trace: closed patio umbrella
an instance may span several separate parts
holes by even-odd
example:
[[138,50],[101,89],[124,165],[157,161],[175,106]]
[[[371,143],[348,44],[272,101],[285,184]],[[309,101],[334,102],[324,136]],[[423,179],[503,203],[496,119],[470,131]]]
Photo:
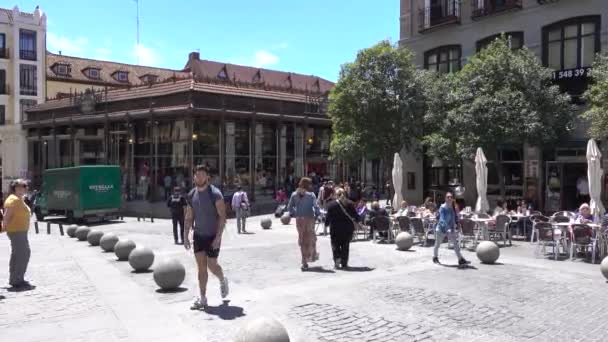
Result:
[[394,190],[394,195],[392,201],[392,205],[396,210],[400,206],[403,199],[402,193],[403,173],[403,168],[402,161],[400,157],[399,153],[394,153],[394,160],[392,172],[392,178]]
[[489,212],[489,204],[487,198],[487,175],[488,173],[486,163],[487,165],[487,160],[483,151],[482,148],[478,148],[476,152],[475,160],[476,180],[476,185],[478,196],[475,208],[475,212],[480,213],[485,213]]
[[604,214],[605,210],[601,200],[601,192],[603,171],[601,167],[601,154],[595,140],[591,139],[588,141],[586,154],[588,165],[588,178],[591,212],[597,220],[598,218]]

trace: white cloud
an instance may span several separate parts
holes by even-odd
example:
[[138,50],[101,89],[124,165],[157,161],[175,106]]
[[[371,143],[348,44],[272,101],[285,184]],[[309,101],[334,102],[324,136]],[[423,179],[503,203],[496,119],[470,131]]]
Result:
[[158,54],[152,49],[141,44],[136,44],[133,50],[131,55],[137,60],[140,65],[151,66],[156,66],[160,63],[160,58]]
[[58,53],[60,50],[62,54],[71,55],[82,55],[85,49],[88,44],[88,39],[81,37],[74,39],[69,38],[64,36],[57,35],[51,32],[47,33],[47,44],[50,50]]
[[280,59],[279,57],[265,50],[258,50],[260,51],[256,51],[253,57],[251,62],[252,66],[260,68],[262,67],[266,67],[274,65],[278,63]]

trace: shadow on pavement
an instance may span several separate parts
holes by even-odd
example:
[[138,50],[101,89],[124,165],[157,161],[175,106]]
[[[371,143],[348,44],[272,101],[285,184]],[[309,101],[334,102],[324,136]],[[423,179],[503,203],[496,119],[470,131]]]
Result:
[[2,295],[0,295],[0,300],[2,300],[6,299],[6,297]]
[[229,305],[230,301],[225,299],[222,304],[218,306],[209,306],[204,310],[207,314],[216,316],[223,320],[233,320],[237,318],[245,316],[244,310],[242,307]]
[[169,290],[159,289],[156,290],[157,293],[166,294],[177,293],[181,293],[189,290],[187,289],[189,288],[181,287],[177,287],[179,288]]
[[335,271],[323,268],[322,266],[317,266],[313,267],[309,267],[305,272],[322,273],[335,273]]
[[254,235],[257,233],[253,232],[248,231],[241,233],[241,235]]
[[457,264],[438,264],[438,265],[449,268],[455,268],[465,270],[470,269],[474,270],[478,270],[475,266],[471,265],[470,264],[463,267]]
[[10,292],[24,292],[31,291],[36,289],[36,286],[32,285],[25,285],[27,286],[11,287],[7,288],[7,291]]
[[349,266],[346,268],[342,269],[343,271],[352,272],[370,272],[376,269],[364,266],[366,267],[357,267]]
[[134,274],[144,274],[153,273],[153,270],[147,269],[149,270],[140,271],[132,270],[131,273]]

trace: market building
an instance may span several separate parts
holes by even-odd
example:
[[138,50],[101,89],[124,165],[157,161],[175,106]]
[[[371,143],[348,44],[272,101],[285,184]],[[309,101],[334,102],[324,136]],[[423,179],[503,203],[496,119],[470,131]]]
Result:
[[184,70],[169,70],[78,58],[52,54],[47,54],[47,93],[54,98],[27,111],[22,123],[27,136],[30,175],[35,184],[40,185],[42,170],[49,168],[91,164],[119,164],[123,171],[123,187],[127,200],[163,200],[168,190],[174,186],[190,187],[192,166],[206,163],[212,170],[214,183],[228,193],[240,186],[251,193],[257,203],[271,203],[276,189],[286,185],[289,179],[303,176],[312,172],[329,177],[337,177],[338,164],[328,160],[332,126],[326,114],[326,97],[333,83],[317,77],[201,60],[197,52],[192,52]]
[[[466,61],[467,57],[473,55],[503,32],[510,38],[513,48],[526,47],[535,53],[545,66],[554,69],[554,81],[570,94],[580,113],[586,108],[581,96],[586,88],[594,55],[608,46],[608,7],[605,0],[582,0],[578,1],[552,0],[401,0],[400,31],[400,45],[415,51],[415,61],[419,67],[446,73],[458,71]],[[485,151],[488,158],[488,195],[491,206],[497,198],[511,199],[526,199],[534,202],[537,208],[549,212],[577,208],[580,181],[586,178],[586,161],[587,123],[579,121],[571,130],[570,137],[555,146],[543,149],[527,143],[500,146],[494,151]],[[454,185],[461,184],[467,189],[464,195],[467,204],[475,203],[476,195],[474,163],[464,160],[461,165],[447,165],[441,161],[426,159],[418,161],[412,158],[410,163],[406,163],[406,171],[413,173],[424,179],[420,199],[425,195],[441,194]],[[608,157],[608,151],[604,142],[604,158]],[[608,193],[608,182],[602,193]]]

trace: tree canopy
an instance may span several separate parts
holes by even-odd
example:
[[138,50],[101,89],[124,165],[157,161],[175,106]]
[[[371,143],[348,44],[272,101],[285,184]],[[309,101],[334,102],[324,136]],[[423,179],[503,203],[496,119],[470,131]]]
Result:
[[359,52],[355,61],[342,66],[339,79],[329,96],[328,114],[332,121],[333,131],[331,146],[332,155],[349,160],[355,160],[364,157],[389,160],[393,153],[400,151],[402,147],[411,148],[414,139],[422,137],[423,108],[424,108],[423,88],[420,84],[423,78],[412,61],[412,54],[408,49],[395,47],[388,41],[381,42]]
[[590,126],[589,133],[593,138],[602,139],[608,137],[608,54],[604,54],[597,56],[593,65],[591,76],[593,82],[585,94],[585,98],[589,104],[589,109],[583,115],[584,118],[590,121]]
[[446,75],[427,75],[433,82],[426,82],[425,96],[428,100],[425,118],[425,134],[423,140],[428,155],[445,160],[456,160],[460,158],[472,158],[477,147],[493,148],[501,144],[529,142],[537,146],[557,141],[567,130],[574,118],[574,112],[568,96],[560,92],[559,88],[551,83],[552,71],[540,65],[536,56],[526,48],[515,50],[510,48],[508,39],[502,36],[468,60],[467,64],[457,73]]

